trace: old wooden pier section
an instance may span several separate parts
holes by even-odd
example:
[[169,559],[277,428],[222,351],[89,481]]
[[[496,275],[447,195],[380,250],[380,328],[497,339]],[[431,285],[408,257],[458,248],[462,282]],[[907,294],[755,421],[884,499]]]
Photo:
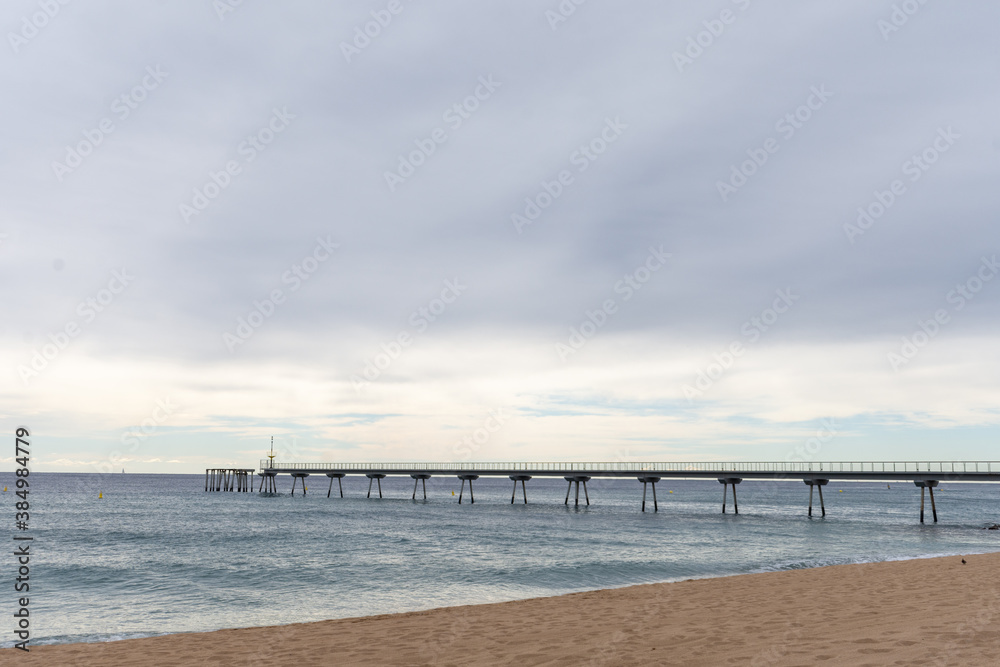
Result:
[[[434,476],[454,476],[463,482],[457,501],[462,504],[466,481],[469,486],[469,502],[474,503],[473,482],[482,476],[507,477],[513,482],[511,504],[515,501],[518,481],[521,485],[523,500],[527,504],[526,482],[535,477],[562,477],[568,484],[564,505],[568,504],[575,483],[574,506],[580,505],[580,486],[583,485],[585,504],[590,504],[587,482],[596,477],[637,479],[643,485],[641,511],[646,511],[647,485],[651,487],[653,511],[659,511],[655,485],[663,479],[716,479],[723,487],[722,513],[727,512],[729,492],[731,488],[733,513],[738,514],[737,487],[744,479],[761,480],[799,480],[809,487],[808,517],[813,515],[813,491],[818,491],[821,516],[827,516],[822,488],[832,480],[900,482],[913,482],[921,491],[920,522],[924,522],[924,493],[928,491],[934,523],[938,520],[933,490],[943,481],[1000,482],[1000,462],[951,461],[947,462],[697,462],[614,462],[592,463],[562,462],[534,463],[513,462],[441,463],[279,463],[270,458],[261,462],[259,491],[277,493],[277,475],[290,475],[293,481],[291,495],[299,481],[306,494],[305,479],[311,475],[326,475],[330,480],[327,497],[331,496],[333,481],[337,480],[340,497],[344,497],[341,479],[348,475],[364,475],[369,478],[368,497],[372,497],[372,483],[377,483],[379,498],[382,497],[381,480],[389,476],[410,476],[414,481],[412,500],[416,498],[419,483],[423,483],[423,496],[426,500],[426,480]],[[217,491],[221,480],[242,479],[237,473],[254,472],[243,469],[211,469],[206,471],[206,490],[210,490],[210,476]],[[241,490],[246,488],[244,482],[238,481]]]
[[206,470],[205,483],[205,491],[252,492],[252,480],[255,470],[251,468],[211,468]]

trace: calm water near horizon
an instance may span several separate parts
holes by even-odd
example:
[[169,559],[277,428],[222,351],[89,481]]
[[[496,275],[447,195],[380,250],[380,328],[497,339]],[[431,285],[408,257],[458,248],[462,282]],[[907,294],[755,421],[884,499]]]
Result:
[[[327,477],[310,477],[308,495],[289,497],[290,477],[279,477],[279,497],[232,493],[204,493],[204,475],[178,475],[31,473],[32,550],[31,589],[33,643],[99,641],[156,634],[291,623],[516,599],[644,583],[859,562],[1000,551],[1000,531],[982,530],[986,524],[1000,522],[1000,485],[944,483],[935,493],[941,523],[919,525],[920,490],[911,483],[832,483],[824,490],[828,517],[807,519],[808,488],[801,482],[744,482],[738,488],[741,515],[721,514],[722,486],[714,481],[669,481],[657,485],[660,513],[638,511],[643,487],[635,480],[594,480],[588,484],[592,506],[564,507],[565,481],[537,478],[527,483],[529,505],[510,504],[511,481],[483,478],[475,482],[476,504],[456,504],[460,480],[441,477],[428,480],[428,500],[411,501],[412,479],[399,477],[382,480],[384,499],[366,499],[367,478],[345,478],[345,498],[327,497]],[[13,514],[13,473],[0,473],[3,503]],[[4,581],[13,580],[11,557],[2,563]]]

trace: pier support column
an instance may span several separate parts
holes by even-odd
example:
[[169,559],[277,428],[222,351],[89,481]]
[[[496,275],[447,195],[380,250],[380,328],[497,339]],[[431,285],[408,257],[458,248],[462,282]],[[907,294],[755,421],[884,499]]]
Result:
[[656,497],[655,484],[661,480],[661,477],[649,476],[645,476],[641,477],[638,477],[638,481],[642,482],[643,486],[643,495],[641,509],[645,513],[646,495],[646,485],[649,484],[652,486],[652,491],[654,503],[654,512],[658,512],[658,503]]
[[260,493],[265,488],[268,490],[264,493],[276,493],[276,486],[274,481],[275,473],[261,472],[261,481],[259,491]]
[[927,487],[931,502],[933,518],[934,523],[938,522],[936,510],[936,506],[933,491],[934,485],[929,484]]
[[338,485],[340,492],[340,497],[343,498],[343,492],[341,480],[345,475],[344,473],[327,473],[327,475],[330,479],[330,481],[327,498],[329,498],[331,494],[332,490],[332,484],[335,477],[338,481]]
[[370,479],[368,493],[367,497],[370,498],[372,486],[372,482],[376,480],[378,487],[379,497],[381,500],[382,496],[381,485],[380,480],[386,477],[386,474],[374,473],[369,473],[365,475]]
[[825,506],[822,493],[822,487],[828,484],[829,480],[827,479],[803,479],[804,483],[809,486],[810,492],[809,499],[808,516],[812,518],[813,498],[813,491],[814,487],[818,487],[819,496],[821,507],[821,513],[822,517],[825,517]]
[[925,488],[929,492],[932,508],[933,522],[938,522],[933,491],[939,484],[939,480],[915,480],[915,485],[921,489],[920,522],[924,524],[924,516],[925,498],[924,500]]
[[291,495],[294,495],[295,482],[301,478],[303,490],[303,495],[306,495],[306,489],[305,478],[308,477],[309,473],[292,473],[293,481],[293,485]]
[[423,482],[423,499],[426,500],[427,499],[426,492],[426,480],[432,476],[428,474],[411,474],[411,476],[415,481],[413,493],[411,500],[415,500],[417,488],[418,480]]
[[457,475],[462,481],[462,485],[459,497],[459,504],[461,504],[464,491],[465,482],[468,481],[470,490],[470,503],[474,505],[474,498],[472,482],[480,477],[477,475],[467,474]]
[[567,491],[567,495],[564,504],[568,505],[568,501],[569,495],[574,483],[576,484],[575,497],[575,507],[579,507],[579,494],[581,481],[584,485],[584,488],[586,503],[589,507],[589,495],[586,489],[586,482],[590,480],[591,478],[587,476],[565,476],[564,478],[569,484]]
[[742,482],[742,478],[737,478],[732,477],[728,478],[718,478],[719,483],[724,484],[724,492],[722,513],[726,513],[727,503],[727,495],[726,493],[728,484],[732,486],[734,513],[738,515],[738,507],[736,489],[736,485]]
[[531,476],[527,475],[510,475],[509,477],[513,482],[513,487],[512,491],[511,504],[514,504],[518,480],[521,482],[524,504],[527,504],[525,482],[531,479]]

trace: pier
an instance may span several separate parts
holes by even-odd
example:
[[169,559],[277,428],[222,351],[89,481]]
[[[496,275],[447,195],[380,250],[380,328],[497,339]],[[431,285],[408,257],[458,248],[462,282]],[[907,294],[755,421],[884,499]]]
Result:
[[[457,502],[462,503],[468,481],[469,503],[475,503],[472,482],[481,477],[507,477],[514,482],[511,504],[521,481],[523,501],[527,504],[526,482],[535,477],[561,477],[569,483],[564,504],[568,505],[572,488],[576,484],[574,506],[579,507],[581,482],[586,505],[591,505],[586,483],[593,478],[630,478],[642,483],[641,511],[646,512],[647,485],[651,487],[654,512],[659,512],[655,485],[663,479],[716,479],[723,487],[722,513],[727,513],[729,492],[731,488],[733,513],[738,514],[737,487],[744,479],[781,481],[786,480],[802,481],[809,487],[808,516],[813,517],[813,492],[818,489],[821,517],[827,516],[822,488],[832,480],[852,481],[911,482],[921,491],[920,522],[924,522],[924,493],[929,492],[933,521],[939,520],[933,490],[943,481],[984,482],[1000,482],[1000,461],[872,462],[579,462],[373,463],[274,463],[273,456],[260,462],[261,488],[266,483],[269,491],[277,492],[277,475],[290,475],[293,480],[292,494],[297,482],[302,481],[303,493],[308,475],[324,475],[330,478],[329,498],[334,478],[339,481],[347,475],[363,475],[369,478],[368,497],[371,498],[372,482],[378,483],[378,498],[382,497],[381,480],[391,476],[409,477],[414,480],[412,499],[416,501],[417,483],[424,482],[423,495],[426,500],[426,480],[434,476],[458,477],[463,483]],[[206,491],[210,487],[206,471]]]
[[205,491],[220,492],[226,491],[231,492],[252,492],[251,476],[256,472],[251,468],[211,468],[206,470],[205,485]]

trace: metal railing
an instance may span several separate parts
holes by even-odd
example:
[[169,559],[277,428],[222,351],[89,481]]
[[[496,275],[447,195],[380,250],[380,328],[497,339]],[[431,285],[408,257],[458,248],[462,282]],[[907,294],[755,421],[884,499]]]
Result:
[[1000,473],[1000,461],[843,462],[444,462],[296,463],[270,463],[263,458],[260,462],[260,471],[272,469],[293,470],[305,472],[333,470],[360,473],[372,470],[403,473],[441,470],[484,473],[513,471],[562,473],[583,472],[628,473],[684,472],[701,473],[784,473],[793,474],[807,472],[862,473]]

